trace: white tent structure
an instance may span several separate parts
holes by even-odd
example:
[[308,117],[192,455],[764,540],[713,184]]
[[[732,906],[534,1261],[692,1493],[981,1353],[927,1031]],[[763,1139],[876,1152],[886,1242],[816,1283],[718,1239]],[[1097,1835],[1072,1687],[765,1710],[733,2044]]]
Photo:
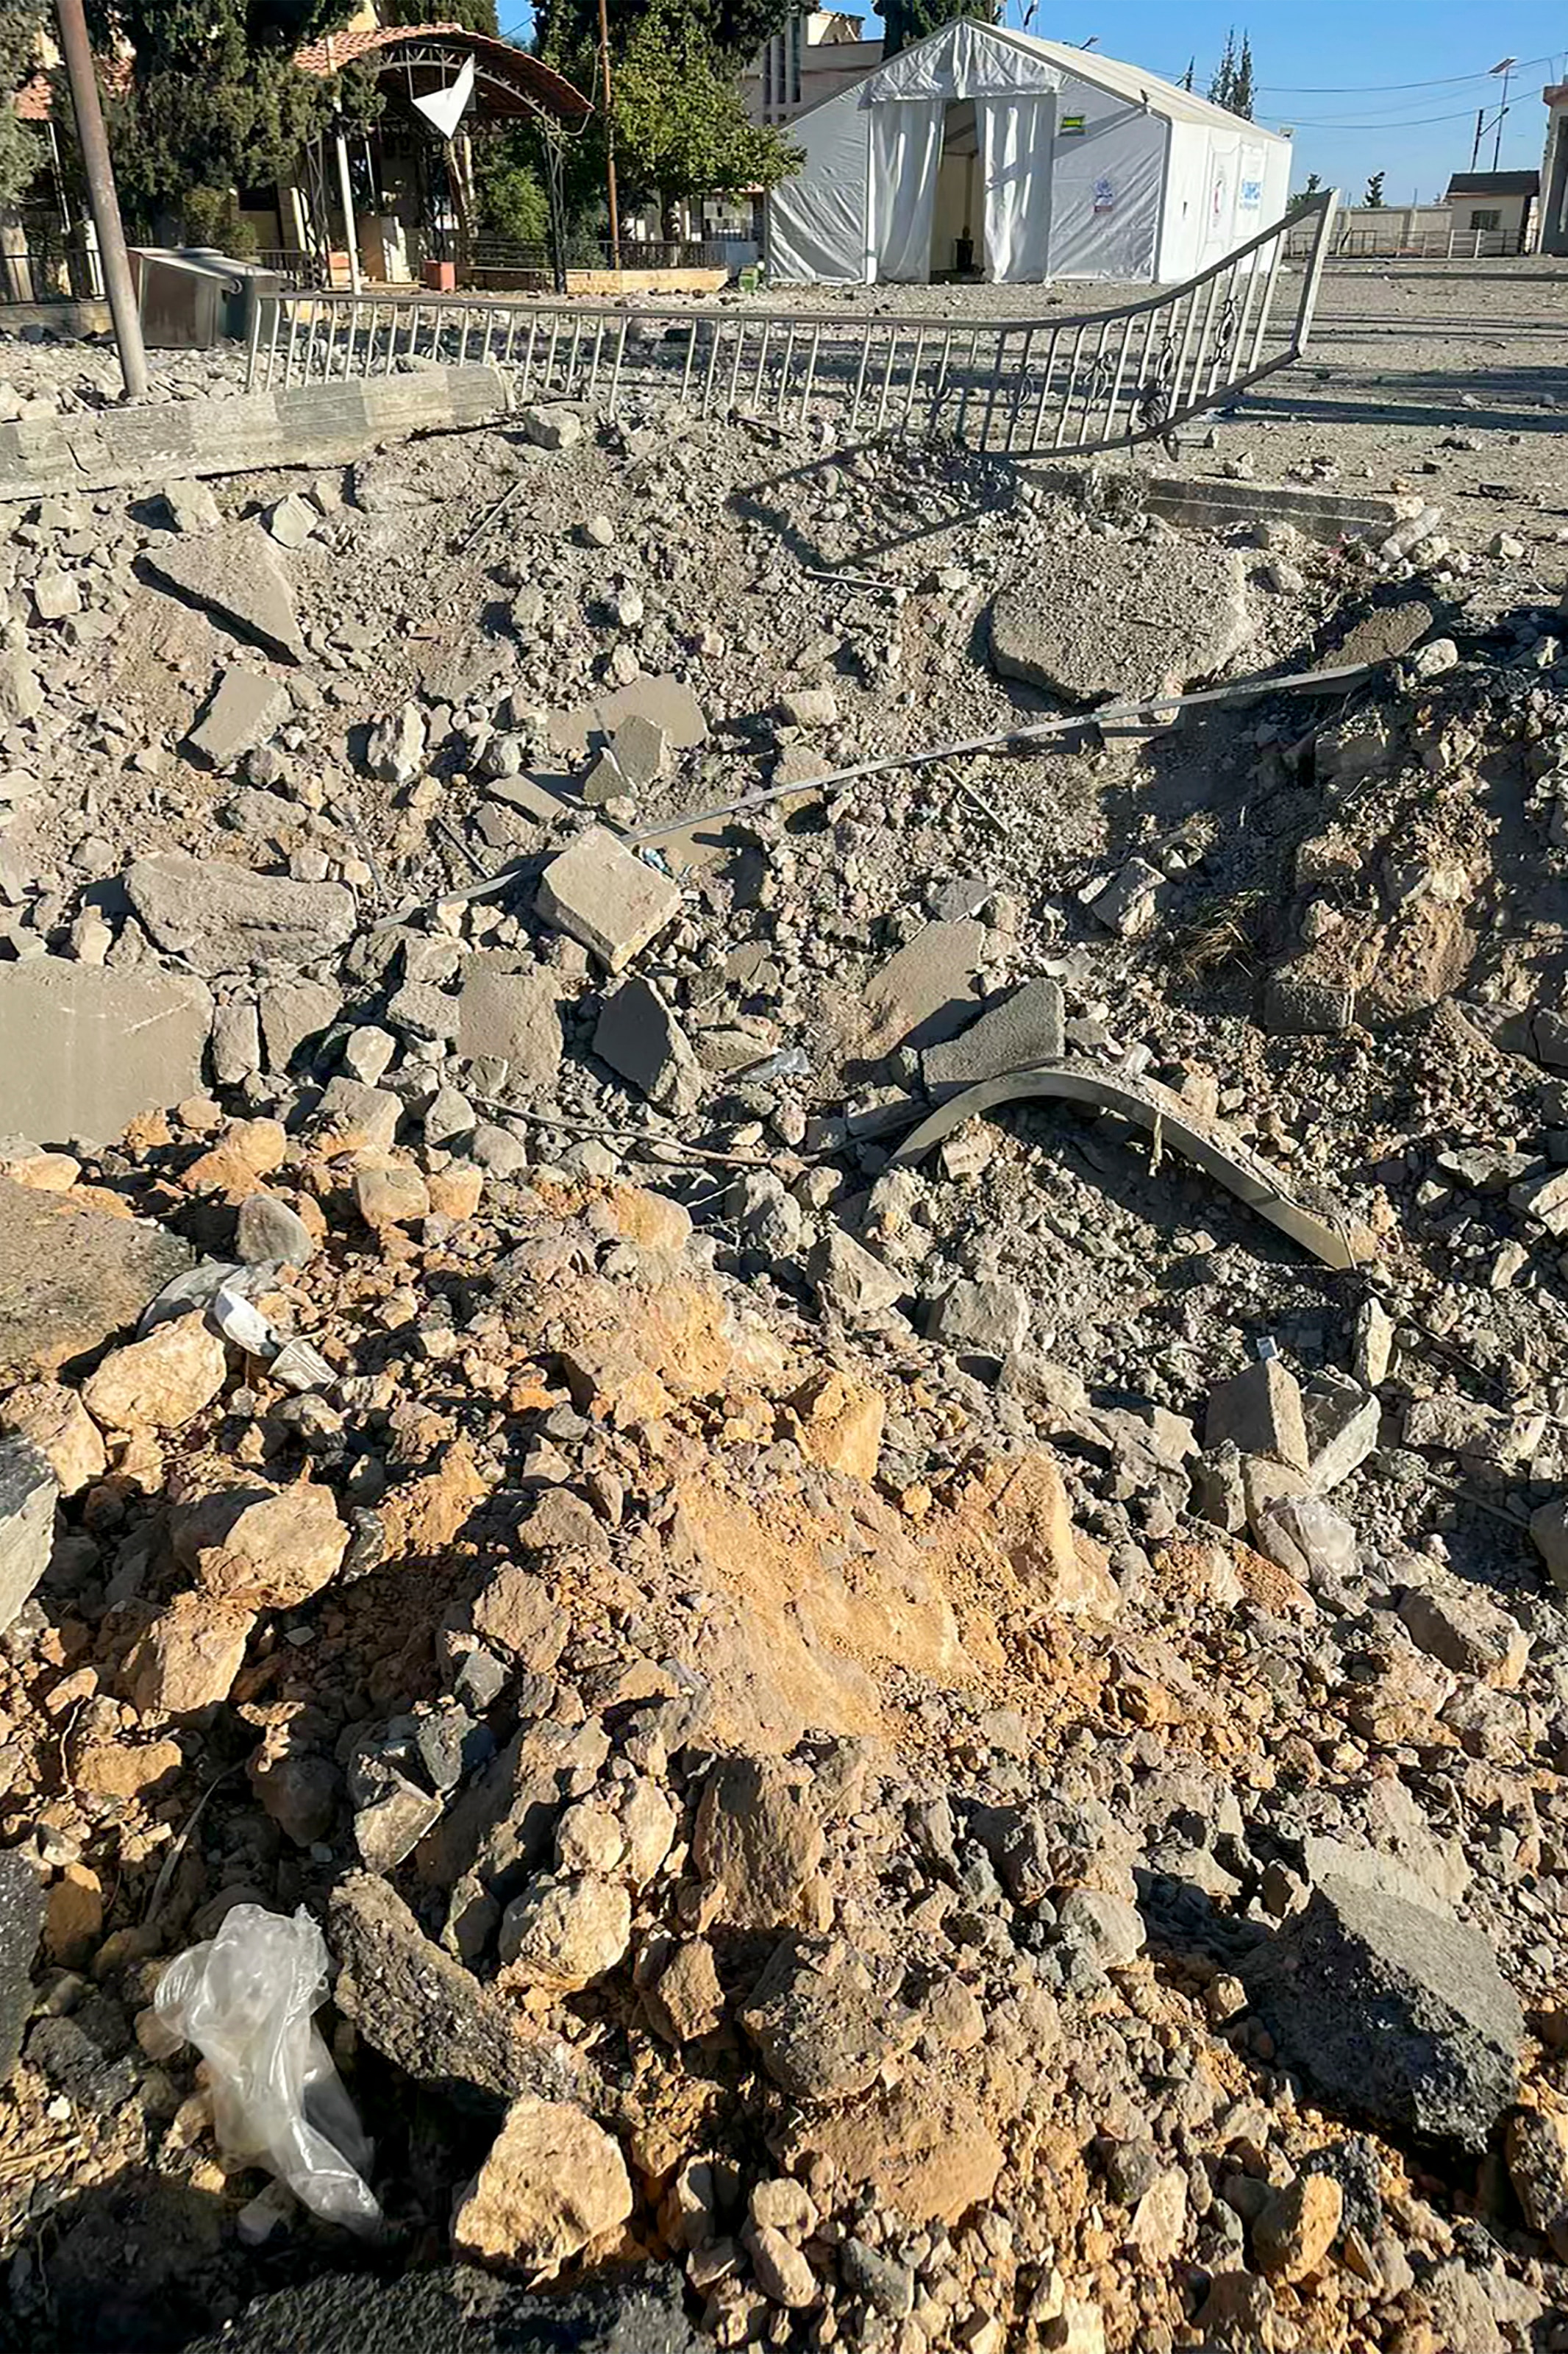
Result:
[[802,167],[767,198],[768,272],[774,281],[921,282],[974,261],[993,282],[1080,277],[1176,281],[1195,275],[1279,219],[1287,207],[1291,143],[1133,66],[1017,31],[961,20],[949,24],[790,122],[788,136],[805,151]]

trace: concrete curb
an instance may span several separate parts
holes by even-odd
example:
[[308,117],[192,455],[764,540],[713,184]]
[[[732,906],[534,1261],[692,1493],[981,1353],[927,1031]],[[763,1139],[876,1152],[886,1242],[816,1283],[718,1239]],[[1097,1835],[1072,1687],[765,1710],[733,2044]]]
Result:
[[[1201,477],[1131,473],[1116,478],[1134,484],[1140,504],[1181,528],[1202,531],[1267,523],[1288,525],[1310,539],[1330,544],[1366,537],[1385,539],[1402,518],[1395,498],[1289,484]],[[1082,466],[1026,460],[1021,461],[1033,480],[1083,485],[1096,469],[1093,463]]]
[[306,467],[351,461],[383,443],[424,432],[459,429],[489,422],[510,408],[510,385],[498,368],[474,366],[459,369],[429,369],[381,379],[325,385],[0,424],[0,504],[62,493],[158,485],[167,481],[282,467]]

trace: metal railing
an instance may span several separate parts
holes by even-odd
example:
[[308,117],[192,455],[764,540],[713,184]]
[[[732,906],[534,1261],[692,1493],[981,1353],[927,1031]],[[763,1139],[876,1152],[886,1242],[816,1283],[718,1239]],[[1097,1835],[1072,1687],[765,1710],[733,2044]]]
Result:
[[[1520,251],[1519,239],[1504,231],[1461,228],[1452,223],[1445,228],[1383,230],[1342,220],[1334,237],[1330,257],[1334,260],[1475,260],[1503,257]],[[1311,251],[1312,231],[1298,229],[1293,220],[1287,238],[1287,252],[1293,260]]]
[[1164,436],[1297,359],[1307,342],[1338,199],[1330,192],[1313,203],[1317,234],[1293,306],[1276,313],[1287,225],[1279,222],[1185,284],[1116,309],[1077,317],[981,321],[938,317],[832,317],[761,311],[673,313],[576,302],[396,295],[286,294],[264,298],[256,307],[248,383],[263,388],[387,376],[408,366],[491,365],[512,376],[516,401],[577,400],[616,411],[672,398],[702,416],[750,416],[797,428],[826,417],[842,432],[946,431],[980,449],[1068,456]]
[[[569,234],[563,260],[567,270],[608,270],[618,266],[624,270],[727,268],[731,242],[715,239],[620,239],[618,249],[608,240]],[[465,266],[477,286],[487,273],[551,273],[553,260],[547,243],[479,238],[471,243]]]
[[66,246],[52,240],[28,238],[25,243],[0,244],[0,306],[67,302],[103,297],[104,285],[99,256],[95,249],[85,242]]
[[301,290],[324,287],[327,282],[327,268],[322,257],[308,249],[260,248],[251,257],[256,266],[278,272],[291,289]]

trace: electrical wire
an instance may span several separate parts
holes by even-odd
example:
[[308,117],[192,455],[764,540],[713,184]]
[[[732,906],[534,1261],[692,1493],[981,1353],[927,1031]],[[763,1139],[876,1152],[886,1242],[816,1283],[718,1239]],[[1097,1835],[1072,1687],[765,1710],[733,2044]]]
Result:
[[[1258,84],[1258,92],[1280,95],[1375,95],[1404,90],[1432,90],[1478,82],[1496,78],[1490,69],[1481,69],[1466,75],[1391,85],[1311,86]],[[1510,76],[1524,73],[1536,66],[1552,63],[1553,52],[1532,58],[1514,61],[1510,69]]]

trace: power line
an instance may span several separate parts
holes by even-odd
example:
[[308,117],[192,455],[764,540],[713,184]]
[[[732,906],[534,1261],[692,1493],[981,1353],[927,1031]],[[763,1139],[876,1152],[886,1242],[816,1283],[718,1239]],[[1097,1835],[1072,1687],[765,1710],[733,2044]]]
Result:
[[[1376,95],[1405,90],[1431,90],[1472,84],[1490,79],[1490,69],[1481,69],[1466,75],[1391,85],[1309,86],[1258,84],[1259,92],[1293,95]],[[1539,65],[1552,64],[1553,52],[1533,58],[1516,62],[1512,70],[1520,73]]]

